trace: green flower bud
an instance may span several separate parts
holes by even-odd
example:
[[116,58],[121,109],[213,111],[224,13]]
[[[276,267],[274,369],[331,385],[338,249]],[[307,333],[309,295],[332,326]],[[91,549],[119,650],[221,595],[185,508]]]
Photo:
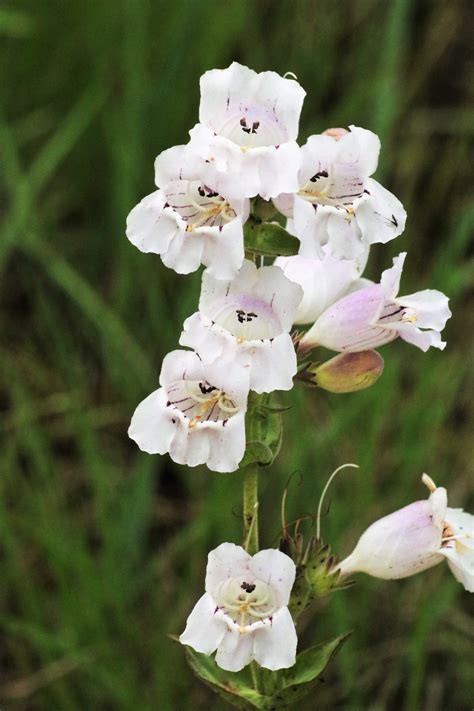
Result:
[[371,350],[367,351],[342,353],[321,364],[311,363],[298,375],[299,379],[311,386],[316,386],[334,393],[350,393],[372,386],[382,373],[384,365],[383,359],[378,352]]

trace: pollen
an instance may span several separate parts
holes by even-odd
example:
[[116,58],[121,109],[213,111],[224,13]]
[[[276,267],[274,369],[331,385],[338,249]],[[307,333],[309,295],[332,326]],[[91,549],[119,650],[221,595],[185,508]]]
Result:
[[192,224],[187,224],[186,228],[186,232],[193,232],[194,230],[194,228]]

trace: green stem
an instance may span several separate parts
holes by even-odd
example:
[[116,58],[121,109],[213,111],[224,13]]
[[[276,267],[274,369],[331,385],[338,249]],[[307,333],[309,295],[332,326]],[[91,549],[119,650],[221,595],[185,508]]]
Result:
[[258,521],[258,474],[259,464],[251,464],[244,468],[243,499],[243,515],[244,541],[246,549],[251,556],[258,552],[259,548]]

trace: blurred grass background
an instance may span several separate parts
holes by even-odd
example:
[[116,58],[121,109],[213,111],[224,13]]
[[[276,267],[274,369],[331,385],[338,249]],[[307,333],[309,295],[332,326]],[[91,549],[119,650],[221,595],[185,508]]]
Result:
[[[423,470],[449,489],[451,505],[474,510],[472,479],[472,304],[473,262],[468,259],[474,216],[469,186],[474,126],[472,34],[474,7],[470,0],[218,1],[104,0],[11,0],[0,8],[3,80],[0,122],[2,227],[0,237],[1,307],[0,635],[1,709],[40,710],[223,708],[185,667],[183,650],[165,635],[178,633],[202,588],[207,551],[223,540],[240,541],[241,477],[175,467],[168,459],[141,454],[125,433],[135,405],[156,386],[163,354],[176,347],[182,320],[196,309],[200,275],[182,278],[163,268],[158,257],[140,254],[124,237],[125,215],[140,198],[153,190],[153,158],[164,148],[187,141],[187,131],[197,120],[200,74],[236,59],[258,70],[294,71],[307,91],[300,136],[355,122],[380,134],[383,146],[378,178],[404,201],[409,216],[406,233],[393,244],[374,247],[369,275],[376,277],[398,251],[409,249],[403,293],[433,286],[449,294],[454,315],[447,328],[447,351],[424,354],[400,341],[382,349],[387,363],[383,378],[370,390],[344,397],[296,389],[284,399],[295,407],[285,415],[284,451],[262,482],[262,545],[277,545],[279,501],[289,475],[296,471],[288,498],[288,518],[315,512],[320,492],[331,471],[346,461],[358,462],[360,471],[348,470],[332,486],[322,531],[335,552],[344,555],[371,520],[426,494],[419,481]],[[473,601],[442,564],[420,576],[394,583],[359,577],[356,586],[320,603],[303,621],[302,646],[353,630],[352,636],[313,697],[301,709],[471,710],[474,704]]]

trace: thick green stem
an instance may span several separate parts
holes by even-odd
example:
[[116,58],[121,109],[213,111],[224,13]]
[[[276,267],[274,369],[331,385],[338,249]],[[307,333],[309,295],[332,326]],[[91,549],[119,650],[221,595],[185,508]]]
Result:
[[246,549],[250,555],[254,555],[259,549],[258,520],[258,475],[259,465],[255,463],[244,468],[243,501],[243,513],[244,541]]

